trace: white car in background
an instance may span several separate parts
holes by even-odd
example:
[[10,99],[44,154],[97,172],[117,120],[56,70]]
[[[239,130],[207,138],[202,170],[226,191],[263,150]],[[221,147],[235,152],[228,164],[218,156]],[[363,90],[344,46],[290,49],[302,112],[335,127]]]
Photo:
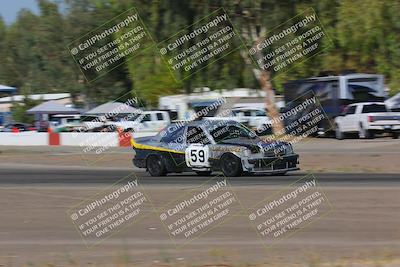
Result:
[[271,121],[264,109],[248,107],[239,107],[231,109],[229,112],[221,112],[222,114],[226,113],[226,116],[218,117],[220,116],[214,117],[209,117],[206,119],[232,120],[243,124],[249,128],[256,132],[257,135],[263,135],[272,133]]
[[103,127],[106,123],[107,122],[106,118],[102,116],[90,115],[84,115],[86,116],[82,116],[80,120],[82,127],[77,131],[82,132],[89,132],[93,131],[98,128]]
[[346,134],[353,133],[358,133],[359,138],[374,138],[375,134],[380,133],[388,133],[392,134],[393,138],[398,138],[400,131],[400,113],[396,112],[390,112],[384,103],[380,102],[366,102],[362,103],[358,103],[347,106],[343,113],[339,116],[335,118],[335,137],[340,140],[344,138]]
[[116,122],[109,122],[115,126],[120,127],[123,131],[146,132],[157,132],[169,125],[171,121],[169,113],[166,111],[143,111],[143,112],[136,114],[129,115]]
[[71,132],[77,130],[78,130],[83,127],[82,126],[80,115],[53,115],[49,122],[51,129],[56,132]]

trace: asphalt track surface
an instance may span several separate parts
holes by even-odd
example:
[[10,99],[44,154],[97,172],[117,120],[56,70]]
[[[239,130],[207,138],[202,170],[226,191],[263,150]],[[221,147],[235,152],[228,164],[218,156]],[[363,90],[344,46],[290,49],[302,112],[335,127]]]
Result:
[[[294,182],[309,174],[306,170],[314,170],[313,175],[317,178],[318,184],[333,207],[331,212],[314,220],[297,233],[267,249],[263,246],[254,229],[250,226],[247,213],[236,215],[211,231],[179,249],[175,247],[156,212],[118,232],[110,238],[90,249],[86,247],[70,218],[66,212],[80,203],[102,192],[121,179],[135,174],[157,211],[163,211],[169,202],[182,196],[192,190],[201,190],[199,186],[213,177],[199,177],[194,173],[171,174],[165,177],[152,177],[145,172],[131,167],[131,151],[127,149],[116,149],[103,160],[89,166],[82,161],[82,156],[72,148],[14,148],[0,148],[0,215],[0,266],[25,266],[29,265],[42,266],[125,266],[117,255],[129,255],[133,266],[160,266],[167,258],[172,261],[172,266],[193,266],[197,264],[209,264],[213,266],[223,258],[223,263],[247,266],[258,263],[269,263],[261,266],[286,266],[286,260],[300,266],[351,266],[358,267],[382,266],[389,267],[400,266],[400,233],[398,225],[400,217],[400,173],[397,161],[400,157],[400,144],[398,140],[387,139],[371,140],[326,140],[319,139],[310,141],[298,149],[301,156],[301,171],[292,172],[285,176],[272,176],[268,175],[235,177],[227,179],[233,190],[246,209],[275,194]],[[395,263],[386,264],[376,263],[378,258],[395,259]],[[357,260],[358,265],[339,263],[343,259]],[[309,263],[307,257],[320,259],[320,264]],[[97,156],[88,159],[95,161]]]
[[[151,177],[146,172],[128,169],[88,168],[76,168],[49,165],[42,168],[25,166],[16,167],[3,165],[0,169],[0,212],[2,216],[0,223],[0,266],[25,266],[29,262],[33,262],[37,266],[71,266],[65,255],[81,266],[116,266],[119,261],[116,255],[129,255],[135,266],[148,266],[152,263],[157,264],[164,261],[165,255],[175,261],[185,261],[191,266],[195,264],[214,264],[216,259],[211,252],[222,253],[228,263],[242,263],[246,267],[248,263],[279,262],[304,262],[305,258],[316,255],[329,265],[317,266],[333,266],[330,261],[339,261],[344,258],[353,258],[367,260],[388,255],[394,259],[400,259],[400,233],[398,229],[400,201],[400,174],[352,173],[313,173],[333,207],[332,211],[325,215],[317,218],[294,235],[267,249],[263,246],[254,229],[250,226],[247,213],[239,214],[184,246],[185,240],[177,240],[183,246],[177,250],[159,218],[159,214],[155,212],[122,230],[90,249],[86,247],[71,219],[66,212],[82,201],[92,197],[116,182],[131,175],[136,175],[157,211],[163,211],[167,203],[204,183],[213,177],[201,177],[191,173],[174,174],[163,177]],[[271,196],[309,173],[302,171],[297,171],[285,176],[248,176],[229,178],[229,182],[234,188],[235,193],[245,207],[250,208],[267,196]],[[368,267],[377,265],[350,265]],[[400,265],[379,265],[391,267]]]
[[[197,176],[193,173],[169,174],[168,176],[160,177],[152,177],[147,173],[143,171],[116,170],[98,169],[73,169],[66,167],[61,169],[13,168],[4,168],[0,169],[0,185],[56,185],[81,186],[93,184],[99,184],[110,185],[125,177],[131,175],[135,175],[139,180],[142,185],[154,185],[161,186],[165,185],[169,186],[174,185],[200,185],[212,177]],[[321,184],[328,186],[400,186],[400,175],[395,173],[391,174],[361,173],[312,173]],[[283,176],[257,175],[228,178],[232,186],[264,185],[287,185],[303,177],[310,173],[297,171]]]

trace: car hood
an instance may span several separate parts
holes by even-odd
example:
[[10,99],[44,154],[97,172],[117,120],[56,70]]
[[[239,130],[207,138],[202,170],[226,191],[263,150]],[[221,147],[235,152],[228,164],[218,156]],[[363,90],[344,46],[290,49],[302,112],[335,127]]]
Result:
[[289,145],[288,143],[280,141],[267,142],[259,138],[254,139],[242,138],[235,138],[233,139],[229,139],[219,142],[218,144],[228,145],[232,145],[245,147],[251,149],[251,150],[255,148],[261,148],[265,151],[272,151],[275,149],[280,149],[284,148]]

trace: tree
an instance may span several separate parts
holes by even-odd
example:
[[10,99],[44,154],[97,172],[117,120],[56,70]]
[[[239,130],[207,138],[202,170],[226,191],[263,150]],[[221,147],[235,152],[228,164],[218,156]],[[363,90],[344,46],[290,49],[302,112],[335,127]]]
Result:
[[24,94],[24,98],[22,102],[20,103],[14,103],[11,109],[13,120],[17,122],[33,124],[34,122],[34,116],[32,115],[28,115],[26,111],[34,107],[39,104],[40,104],[41,100],[34,100],[29,98],[28,94]]
[[[284,83],[290,80],[318,75],[323,72],[339,73],[346,69],[352,69],[359,72],[378,73],[384,74],[392,94],[400,90],[400,6],[400,2],[395,0],[380,1],[372,0],[342,0],[308,0],[304,1],[292,0],[287,1],[269,0],[212,0],[194,1],[170,0],[166,1],[130,0],[65,0],[56,2],[49,0],[38,0],[40,14],[36,15],[28,10],[21,10],[15,22],[10,25],[5,25],[0,18],[0,82],[20,88],[29,88],[30,93],[69,92],[74,96],[83,95],[87,106],[98,104],[125,96],[133,91],[137,92],[152,105],[156,105],[158,95],[182,92],[189,93],[196,87],[209,87],[213,89],[226,89],[238,87],[260,87],[267,92],[266,107],[274,118],[278,113],[272,101],[275,89],[281,93]],[[320,54],[292,67],[279,76],[254,67],[248,59],[248,51],[244,48],[241,53],[236,51],[211,64],[182,81],[176,82],[164,63],[154,45],[133,59],[127,58],[123,64],[94,82],[87,82],[67,49],[69,43],[132,7],[137,9],[155,42],[158,43],[181,31],[191,32],[193,23],[203,18],[223,6],[249,47],[266,38],[267,31],[287,20],[310,6],[314,7],[327,33],[333,41],[334,46]],[[64,11],[60,12],[59,2],[64,4]],[[261,54],[255,54],[257,58],[262,60]],[[180,52],[188,47],[182,45]]]
[[[240,27],[239,30],[246,43],[252,47],[256,46],[265,40],[267,36],[267,27],[264,20],[262,18],[262,12],[264,5],[263,1],[251,1],[253,2],[236,0],[234,5],[235,13],[235,21],[241,20],[235,25]],[[279,112],[275,104],[275,93],[272,86],[271,77],[271,72],[265,69],[253,68],[254,75],[258,81],[262,90],[264,90],[266,94],[265,101],[265,106],[272,120],[272,129],[275,134],[282,133],[283,131],[283,123],[278,119],[279,115]],[[262,50],[256,49],[253,55],[256,61],[260,65],[264,65],[267,63]],[[246,64],[253,66],[254,65],[247,49],[243,50],[241,54]]]

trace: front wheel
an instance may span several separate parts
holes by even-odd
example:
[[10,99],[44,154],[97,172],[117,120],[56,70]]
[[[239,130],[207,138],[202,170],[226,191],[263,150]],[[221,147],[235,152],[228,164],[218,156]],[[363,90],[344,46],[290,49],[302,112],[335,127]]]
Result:
[[335,127],[335,135],[336,139],[341,140],[345,139],[344,138],[344,134],[340,129],[338,124],[336,124]]
[[165,176],[167,173],[166,167],[161,157],[156,155],[152,155],[148,157],[146,163],[148,172],[149,172],[151,176]]
[[236,177],[241,175],[243,171],[241,162],[240,158],[239,158],[233,154],[229,153],[225,153],[227,154],[223,154],[220,160],[220,163],[221,169],[224,175],[228,177]]
[[399,132],[393,132],[392,135],[393,140],[394,139],[398,139],[399,137],[400,132],[399,134]]

